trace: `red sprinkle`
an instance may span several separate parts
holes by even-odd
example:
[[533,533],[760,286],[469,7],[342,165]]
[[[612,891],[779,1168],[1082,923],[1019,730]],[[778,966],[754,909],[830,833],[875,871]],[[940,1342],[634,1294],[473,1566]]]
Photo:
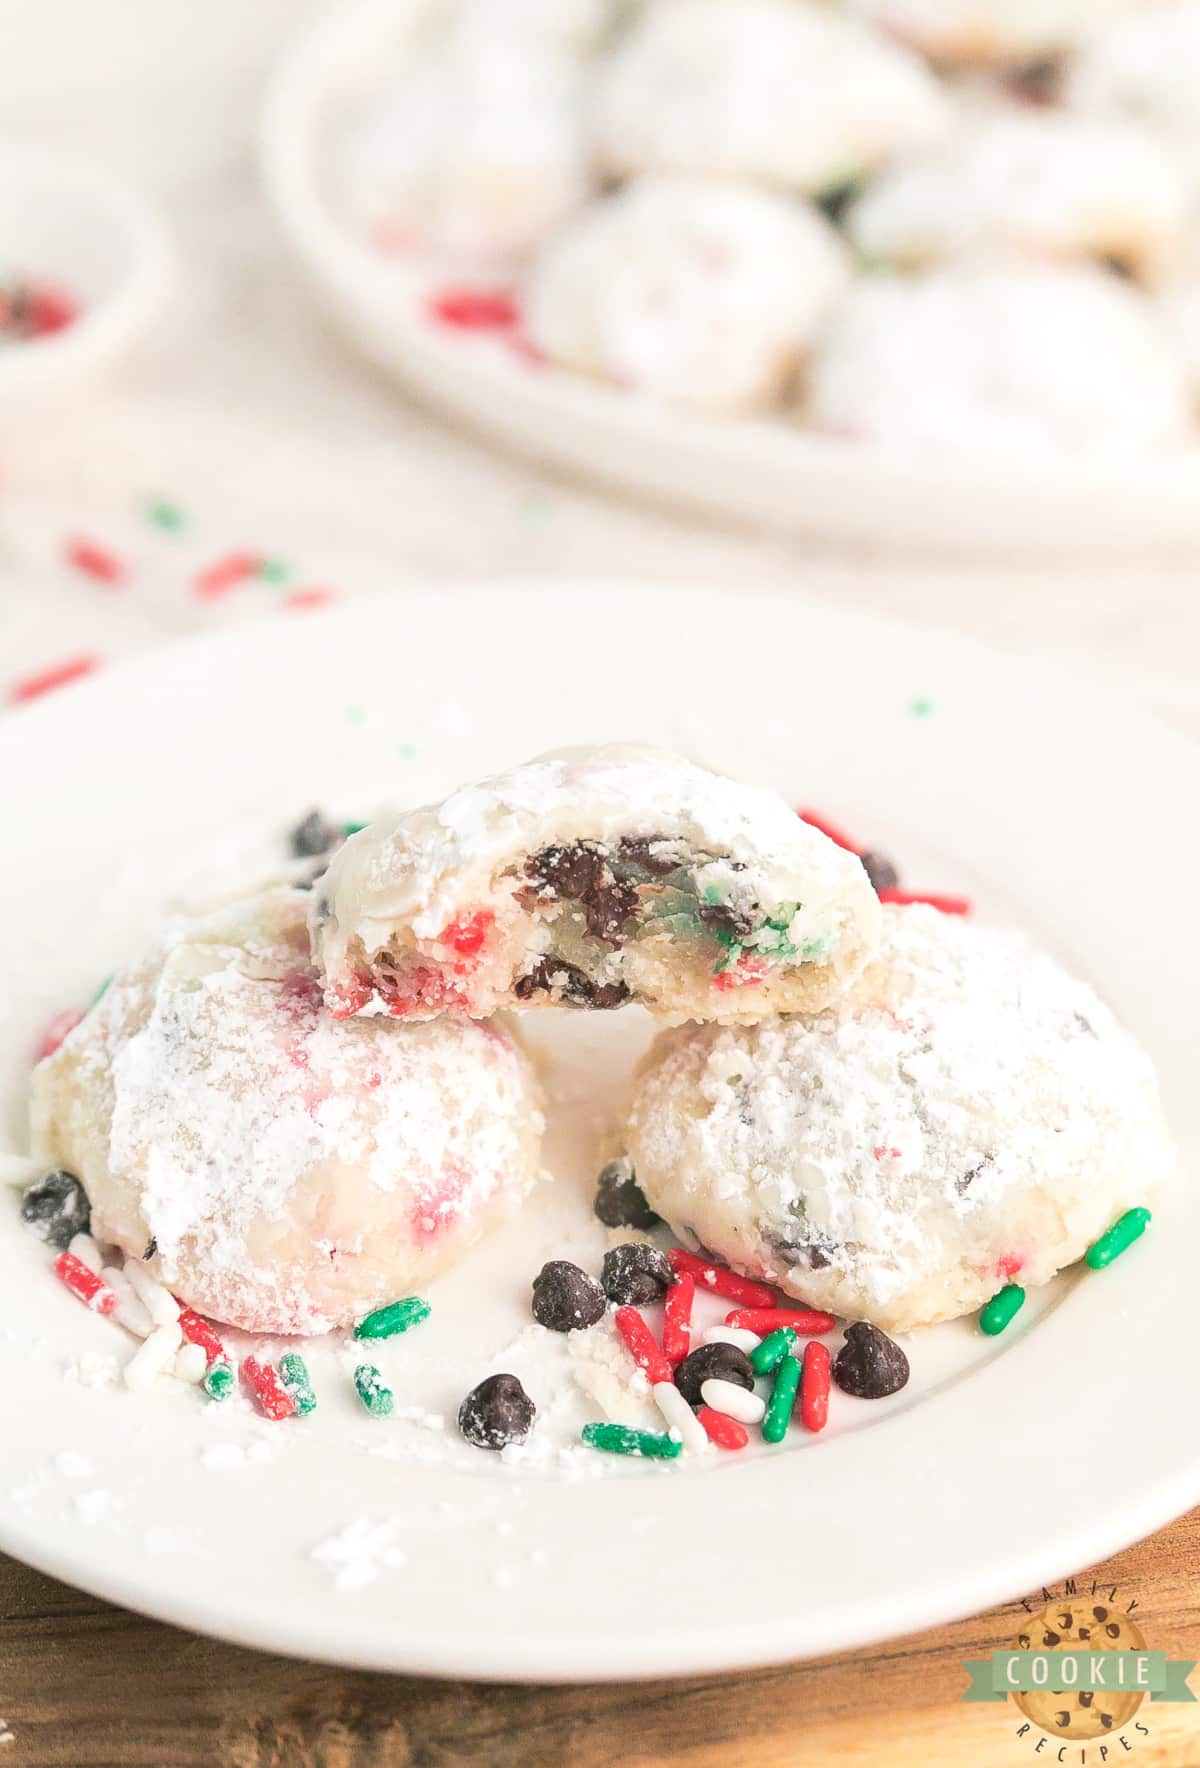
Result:
[[806,1345],[803,1358],[800,1398],[800,1412],[804,1427],[811,1431],[821,1431],[827,1423],[831,1373],[831,1359],[828,1347],[814,1340]]
[[193,1311],[185,1308],[180,1310],[179,1324],[185,1339],[189,1342],[200,1345],[205,1351],[208,1367],[217,1362],[226,1362],[230,1360],[220,1339],[212,1325]]
[[690,1353],[691,1320],[695,1291],[695,1281],[691,1273],[679,1273],[677,1280],[668,1291],[665,1302],[662,1348],[667,1361],[675,1367]]
[[718,992],[729,992],[736,987],[757,985],[765,980],[771,969],[770,963],[752,953],[745,953],[732,966],[716,975],[713,980],[713,988]]
[[431,298],[428,307],[430,317],[442,324],[460,330],[510,330],[519,323],[520,315],[516,301],[508,291],[490,289],[452,288],[443,291]]
[[832,1331],[836,1323],[834,1316],[818,1310],[794,1310],[775,1308],[769,1310],[743,1309],[733,1311],[726,1316],[725,1324],[764,1335],[783,1328],[790,1328],[801,1336],[815,1336]]
[[84,1010],[77,1008],[68,1008],[55,1015],[45,1028],[37,1046],[35,1054],[35,1063],[46,1059],[55,1053],[69,1034],[82,1020],[85,1016]]
[[[672,1269],[678,1274],[688,1273],[703,1288],[751,1308],[774,1309],[777,1304],[773,1291],[764,1284],[745,1278],[711,1261],[705,1260],[680,1248],[671,1248],[668,1254]],[[781,1319],[776,1324],[785,1324]]]
[[1005,1254],[997,1261],[996,1268],[997,1275],[1007,1281],[1016,1276],[1022,1268],[1025,1261],[1022,1256],[1014,1254]]
[[801,820],[821,833],[840,847],[852,853],[859,854],[861,850],[838,826],[830,822],[814,810],[806,808],[799,808],[796,813]]
[[614,1318],[616,1326],[635,1362],[646,1374],[652,1385],[661,1382],[673,1382],[674,1376],[673,1368],[660,1349],[643,1317],[637,1309],[631,1306],[622,1306],[616,1310]]
[[81,655],[63,661],[35,674],[22,678],[10,685],[7,697],[12,704],[24,703],[38,698],[47,693],[67,685],[91,673],[98,667],[99,659],[93,655]]
[[749,1444],[749,1434],[740,1422],[707,1406],[701,1406],[695,1414],[710,1440],[720,1447],[729,1450],[742,1450]]
[[459,918],[444,929],[436,943],[447,945],[460,956],[469,957],[479,953],[486,941],[495,920],[494,912],[486,909]]
[[117,1295],[101,1278],[79,1259],[68,1251],[63,1251],[55,1261],[54,1270],[67,1289],[93,1311],[105,1315],[110,1314],[117,1305]]
[[235,551],[219,559],[196,575],[193,581],[194,593],[201,599],[218,599],[240,584],[258,576],[262,561],[258,555],[244,551]]
[[314,588],[294,590],[284,597],[281,606],[285,609],[295,611],[313,610],[330,605],[336,600],[335,593],[327,588]]
[[294,1400],[283,1386],[278,1373],[272,1365],[261,1363],[251,1355],[242,1360],[240,1372],[243,1383],[251,1393],[262,1413],[268,1418],[278,1421],[293,1415],[295,1408]]
[[127,572],[125,564],[117,555],[96,543],[83,538],[75,537],[66,542],[65,558],[72,567],[96,580],[112,584],[122,583],[126,580]]
[[904,905],[921,904],[931,906],[945,914],[964,916],[971,913],[972,904],[969,898],[949,894],[909,892],[898,888],[885,888],[878,893],[881,903]]

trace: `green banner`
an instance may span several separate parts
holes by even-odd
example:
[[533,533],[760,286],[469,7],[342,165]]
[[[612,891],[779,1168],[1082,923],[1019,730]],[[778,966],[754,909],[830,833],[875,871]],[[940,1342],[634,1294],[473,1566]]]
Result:
[[1187,1679],[1197,1660],[1169,1660],[1162,1651],[1087,1651],[1082,1649],[1062,1652],[995,1651],[986,1659],[964,1662],[972,1683],[962,1698],[965,1702],[1002,1701],[1010,1693],[1049,1690],[1057,1692],[1081,1689],[1148,1693],[1152,1701],[1195,1701],[1197,1697],[1187,1685]]

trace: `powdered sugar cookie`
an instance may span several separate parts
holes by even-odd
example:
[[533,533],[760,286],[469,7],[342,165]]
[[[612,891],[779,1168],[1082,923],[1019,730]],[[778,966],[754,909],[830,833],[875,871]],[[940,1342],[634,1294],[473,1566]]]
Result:
[[1200,0],[1167,0],[1133,10],[1096,36],[1071,67],[1066,84],[1067,102],[1080,109],[1129,118],[1160,133],[1187,167],[1195,190],[1200,190]]
[[581,69],[573,57],[540,43],[466,33],[422,47],[344,121],[331,158],[336,202],[353,229],[384,252],[502,268],[523,257],[543,235],[586,197],[589,181],[583,137]]
[[1108,22],[1133,9],[1140,0],[853,0],[857,10],[942,65],[976,67],[1010,66],[1056,56],[1077,49]]
[[219,1320],[260,1332],[316,1332],[343,1324],[415,1288],[456,1257],[529,1188],[537,1174],[541,1125],[538,1092],[529,1065],[505,1028],[458,1019],[413,1027],[368,1020],[340,1025],[323,1012],[308,953],[305,894],[284,888],[177,925],[139,967],[119,976],[58,1052],[34,1070],[31,1131],[37,1152],[81,1177],[91,1202],[93,1232],[136,1258],[153,1246],[148,1266],[184,1302]]
[[557,233],[540,256],[528,283],[525,307],[529,336],[550,360],[568,368],[676,403],[726,411],[763,406],[782,396],[816,330],[849,277],[844,247],[818,211],[751,187],[650,176],[586,210]]
[[667,1017],[736,1020],[826,1003],[858,972],[876,943],[879,904],[859,860],[804,823],[772,792],[735,782],[660,750],[617,745],[551,754],[350,838],[314,892],[313,944],[331,1011],[425,1018],[444,1012],[484,1016],[505,1005],[612,1008],[634,1000]]
[[981,929],[927,907],[885,908],[881,954],[844,1001],[817,1017],[774,1018],[750,1027],[688,1026],[664,1035],[651,1051],[636,1084],[628,1147],[645,1197],[683,1239],[753,1277],[764,1277],[811,1305],[897,1331],[974,1311],[1013,1277],[1024,1287],[1046,1282],[1130,1208],[1144,1203],[1169,1169],[1171,1154],[1150,1063],[1091,990],[1015,934]]
[[620,177],[643,171],[685,172],[744,178],[799,192],[816,192],[848,182],[902,152],[937,139],[949,123],[949,103],[921,62],[851,19],[807,0],[660,0],[634,25],[601,74],[596,102],[596,148],[604,168]]
[[1161,316],[1141,294],[1096,267],[1007,265],[953,266],[915,277],[873,276],[856,283],[839,306],[809,366],[807,418],[819,428],[852,438],[901,447],[932,447],[1024,455],[1063,453],[1127,455],[1186,442],[1190,428],[1189,394],[1181,360]]
[[868,260],[910,269],[985,252],[1007,251],[1054,260],[1096,257],[1143,280],[1153,277],[1179,248],[1189,209],[1188,181],[1166,148],[1146,131],[1133,123],[1079,117],[1059,112],[1015,107],[967,121],[941,148],[883,172],[852,208],[847,224],[852,240]]

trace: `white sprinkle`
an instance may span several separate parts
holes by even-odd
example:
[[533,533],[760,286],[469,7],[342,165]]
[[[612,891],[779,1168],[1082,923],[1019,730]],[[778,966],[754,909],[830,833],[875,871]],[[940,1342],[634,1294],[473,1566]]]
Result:
[[45,1162],[14,1154],[0,1154],[0,1186],[24,1189],[45,1174],[46,1168]]
[[714,1410],[747,1425],[759,1424],[765,1415],[765,1402],[755,1393],[742,1387],[736,1383],[712,1377],[701,1384],[701,1395],[705,1403]]
[[150,1315],[129,1284],[122,1269],[112,1266],[104,1266],[99,1274],[117,1296],[117,1305],[110,1316],[136,1337],[145,1339],[155,1327]]
[[689,1452],[705,1452],[708,1448],[708,1438],[691,1407],[673,1382],[662,1381],[653,1385],[652,1391],[654,1400],[671,1434],[677,1437]]
[[144,1342],[124,1367],[124,1379],[127,1386],[134,1391],[145,1391],[171,1364],[182,1343],[182,1332],[177,1319],[168,1324],[159,1326]]
[[704,1344],[725,1343],[737,1346],[748,1354],[756,1348],[761,1341],[759,1335],[744,1329],[721,1325],[708,1328],[703,1335]]
[[202,1381],[207,1369],[207,1357],[204,1348],[196,1343],[187,1342],[182,1345],[175,1357],[172,1372],[180,1380],[195,1384]]
[[94,1467],[89,1458],[75,1451],[62,1451],[55,1458],[54,1465],[57,1472],[67,1478],[88,1478],[94,1473]]
[[141,1261],[127,1258],[124,1267],[124,1275],[147,1310],[156,1327],[165,1327],[179,1318],[179,1305],[166,1288],[150,1275]]
[[68,1252],[76,1258],[95,1274],[99,1275],[102,1269],[103,1261],[100,1247],[90,1234],[80,1232],[73,1236],[68,1245]]

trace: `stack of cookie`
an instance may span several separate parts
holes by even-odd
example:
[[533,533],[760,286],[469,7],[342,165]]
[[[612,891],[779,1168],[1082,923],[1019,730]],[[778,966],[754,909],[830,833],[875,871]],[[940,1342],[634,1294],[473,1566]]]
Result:
[[1124,1211],[1143,1202],[1170,1162],[1151,1064],[1092,992],[1015,936],[982,930],[925,906],[882,907],[859,857],[798,817],[781,798],[656,751],[622,746],[552,754],[349,838],[308,891],[285,886],[172,929],[142,965],[119,977],[33,1079],[34,1148],[83,1179],[98,1235],[146,1262],[190,1306],[251,1331],[314,1332],[345,1324],[425,1281],[526,1193],[538,1175],[542,1119],[537,1081],[508,1014],[513,1009],[607,1010],[638,1003],[668,1025],[637,1076],[628,1143],[643,1192],[683,1243],[821,1308],[898,1330],[974,1310],[1010,1279],[1039,1284],[1076,1259]]

